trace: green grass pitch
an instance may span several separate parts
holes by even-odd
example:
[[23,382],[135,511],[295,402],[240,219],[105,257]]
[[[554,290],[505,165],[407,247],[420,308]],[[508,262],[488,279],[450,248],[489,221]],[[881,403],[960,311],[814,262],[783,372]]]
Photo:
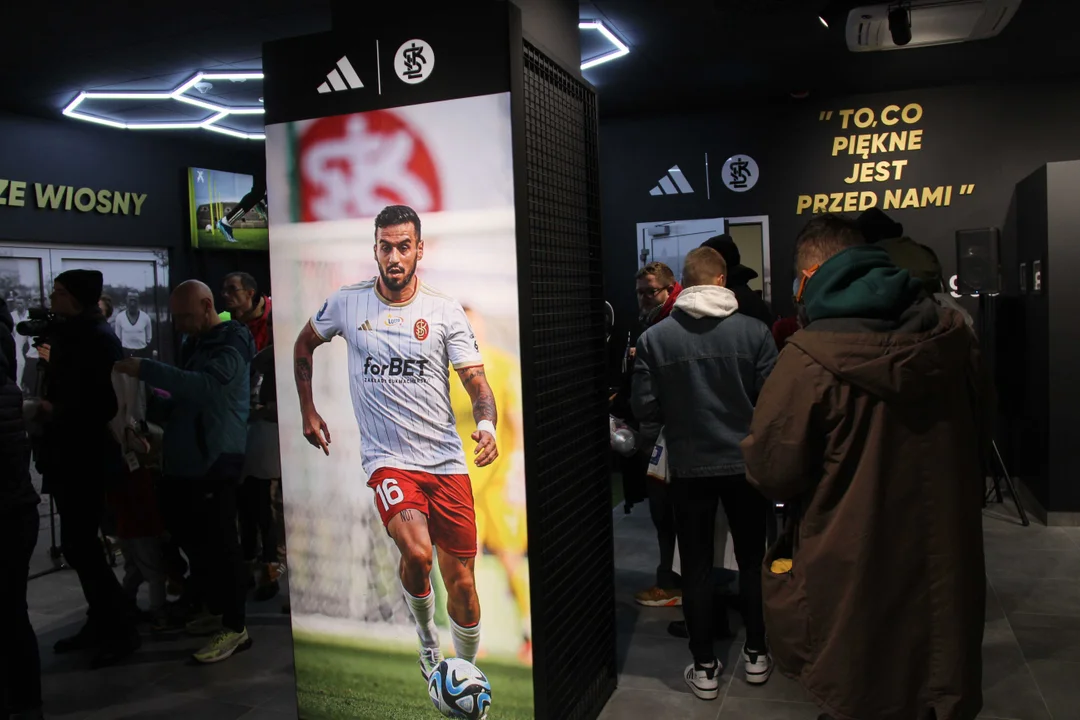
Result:
[[[338,640],[322,641],[314,637],[296,635],[294,639],[299,715],[304,720],[438,720],[441,716],[430,702],[415,654],[377,647],[372,644],[355,644]],[[492,686],[492,703],[489,720],[533,720],[532,671],[527,667],[481,659],[477,664],[489,678]]]
[[267,250],[269,233],[267,228],[235,228],[233,232],[237,242],[232,244],[226,240],[219,230],[210,233],[204,229],[198,230],[198,249],[225,250]]

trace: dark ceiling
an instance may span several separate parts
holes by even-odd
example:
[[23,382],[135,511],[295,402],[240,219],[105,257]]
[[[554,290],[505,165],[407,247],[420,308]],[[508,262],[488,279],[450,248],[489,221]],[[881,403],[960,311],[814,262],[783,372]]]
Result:
[[224,2],[179,2],[175,0],[97,0],[93,2],[32,0],[4,10],[5,21],[0,24],[0,77],[5,89],[0,95],[0,110],[56,118],[62,109],[82,90],[162,91],[172,89],[199,71],[260,70],[263,41],[323,31],[330,27],[330,0],[228,0]]
[[[580,3],[580,17],[602,19],[632,47],[629,55],[584,73],[600,92],[602,117],[693,111],[708,108],[736,109],[742,104],[788,99],[792,91],[808,91],[818,97],[919,87],[983,82],[1039,80],[1080,73],[1080,3],[1072,0],[1025,0],[1010,26],[998,38],[960,45],[890,52],[854,54],[846,50],[840,28],[825,30],[816,19],[823,2],[808,0],[594,0]],[[329,29],[331,0],[242,0],[197,4],[167,0],[142,3],[126,0],[51,3],[39,0],[5,10],[5,22],[0,23],[0,110],[54,118],[83,89],[162,90],[172,88],[199,70],[260,69],[263,41]],[[583,54],[595,53],[594,38],[583,38]]]
[[[641,114],[686,112],[706,108],[737,109],[743,103],[782,100],[801,90],[818,97],[999,81],[1016,82],[1042,80],[1080,73],[1080,3],[1073,0],[1024,0],[1009,26],[997,38],[948,46],[856,54],[847,51],[841,22],[826,30],[816,18],[830,3],[823,0],[595,0],[580,2],[581,18],[601,19],[632,47],[630,55],[584,72],[600,93],[601,117]],[[867,0],[850,6],[880,4],[888,0]]]

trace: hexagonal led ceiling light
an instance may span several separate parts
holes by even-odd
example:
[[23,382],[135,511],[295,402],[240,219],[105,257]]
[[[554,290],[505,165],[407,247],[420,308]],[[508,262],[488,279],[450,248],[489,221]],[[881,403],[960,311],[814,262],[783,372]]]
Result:
[[[264,114],[262,106],[226,106],[189,96],[185,94],[202,81],[219,80],[241,81],[246,80],[260,80],[264,78],[263,72],[239,72],[227,73],[199,72],[172,91],[164,92],[91,92],[83,91],[62,111],[65,116],[120,129],[137,130],[174,130],[201,129],[249,140],[265,140],[265,134],[240,131],[217,124],[230,115]],[[174,101],[201,108],[211,113],[205,118],[194,122],[127,123],[78,111],[78,107],[85,100],[151,100]]]
[[583,71],[596,66],[622,57],[630,53],[629,47],[621,40],[599,20],[579,21],[579,30],[591,30],[599,32],[615,49],[585,61],[580,65]]

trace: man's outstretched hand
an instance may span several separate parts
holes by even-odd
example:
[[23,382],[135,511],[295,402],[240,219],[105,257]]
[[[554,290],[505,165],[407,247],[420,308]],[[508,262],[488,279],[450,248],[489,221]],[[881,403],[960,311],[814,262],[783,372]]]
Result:
[[314,447],[321,448],[326,456],[329,456],[329,446],[331,443],[331,436],[327,425],[316,410],[312,409],[303,413],[303,433],[308,442]]

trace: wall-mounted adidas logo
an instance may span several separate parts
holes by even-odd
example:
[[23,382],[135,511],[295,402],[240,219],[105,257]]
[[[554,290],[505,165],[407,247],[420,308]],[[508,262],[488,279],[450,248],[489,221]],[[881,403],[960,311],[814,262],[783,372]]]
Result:
[[365,320],[365,321],[358,329],[365,331],[373,331],[374,329],[369,320]]
[[689,194],[695,192],[678,165],[674,165],[658,182],[658,184],[651,189],[649,195],[654,196],[680,194]]
[[364,85],[347,57],[344,56],[336,62],[337,67],[327,74],[327,81],[319,85],[318,91],[321,95],[330,92],[362,89]]

